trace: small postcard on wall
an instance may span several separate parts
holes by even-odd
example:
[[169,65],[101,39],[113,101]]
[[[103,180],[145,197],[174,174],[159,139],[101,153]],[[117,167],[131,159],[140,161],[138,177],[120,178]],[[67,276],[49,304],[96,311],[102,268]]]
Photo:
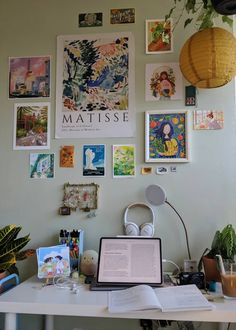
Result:
[[83,145],[83,176],[105,176],[105,145],[101,144],[93,144],[89,145]]
[[60,167],[71,168],[75,167],[74,166],[74,146],[72,145],[68,146],[62,146],[60,152]]
[[134,177],[136,173],[135,164],[135,145],[113,145],[113,177],[121,178],[130,177]]
[[55,156],[53,153],[49,153],[45,154],[41,153],[31,153],[30,156],[30,178],[37,179],[50,179],[54,178],[55,164],[55,159],[54,161]]
[[118,24],[131,23],[135,23],[135,9],[133,8],[127,8],[123,9],[111,9],[110,12],[110,23],[113,24]]
[[224,125],[224,115],[223,111],[207,110],[195,110],[194,113],[194,123],[193,128],[196,130],[213,130],[222,129]]
[[83,13],[79,14],[79,27],[95,27],[102,26],[103,24],[103,14],[101,13]]

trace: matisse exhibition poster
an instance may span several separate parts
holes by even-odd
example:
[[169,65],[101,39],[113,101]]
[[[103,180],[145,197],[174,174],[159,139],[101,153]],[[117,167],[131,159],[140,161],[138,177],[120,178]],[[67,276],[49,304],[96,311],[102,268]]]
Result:
[[134,42],[132,34],[128,32],[122,33],[113,33],[82,35],[59,36],[57,46],[57,86],[56,109],[56,138],[111,137],[133,137],[135,125],[134,106]]

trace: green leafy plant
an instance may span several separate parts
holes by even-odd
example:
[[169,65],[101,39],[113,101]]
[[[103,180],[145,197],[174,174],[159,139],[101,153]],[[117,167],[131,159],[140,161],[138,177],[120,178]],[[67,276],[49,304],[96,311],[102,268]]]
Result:
[[225,15],[221,15],[216,12],[212,4],[211,0],[173,0],[174,5],[173,6],[165,17],[165,20],[171,19],[176,11],[178,14],[173,30],[179,22],[183,16],[186,17],[184,23],[184,27],[190,24],[194,21],[195,23],[195,28],[198,30],[209,28],[214,26],[214,19],[217,17],[221,17],[222,22],[225,23],[232,27],[233,21],[230,17]]
[[21,251],[27,244],[30,240],[29,234],[23,237],[17,238],[18,235],[22,228],[23,227],[18,227],[14,224],[10,224],[0,229],[0,272],[8,271],[10,273],[14,273],[19,274],[18,268],[16,266],[16,262],[19,260],[27,259],[26,258],[35,254],[35,249],[28,249]]
[[220,254],[221,255],[223,259],[227,259],[231,261],[234,261],[234,257],[236,254],[236,235],[235,230],[232,225],[233,224],[229,224],[223,228],[222,231],[217,230],[215,234],[211,245],[211,249],[207,249],[206,252],[205,256],[212,258],[214,258],[216,254]]

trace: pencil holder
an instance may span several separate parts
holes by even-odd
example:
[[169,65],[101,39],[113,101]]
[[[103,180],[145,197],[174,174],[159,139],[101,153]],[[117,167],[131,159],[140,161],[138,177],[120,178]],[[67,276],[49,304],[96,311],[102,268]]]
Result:
[[80,229],[69,231],[70,230],[61,229],[59,236],[59,240],[60,244],[65,244],[69,246],[70,254],[70,264],[71,272],[75,271],[79,271],[79,269],[80,259],[83,253],[83,245],[84,231]]

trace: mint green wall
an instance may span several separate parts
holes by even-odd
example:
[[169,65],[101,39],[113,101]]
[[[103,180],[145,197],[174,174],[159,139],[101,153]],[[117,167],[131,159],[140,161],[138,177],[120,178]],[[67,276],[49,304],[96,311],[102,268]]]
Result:
[[[159,176],[154,173],[158,164],[144,164],[144,110],[173,109],[185,109],[183,101],[145,102],[145,63],[177,62],[180,49],[185,41],[194,31],[189,28],[184,30],[181,24],[177,26],[174,36],[174,53],[159,55],[145,55],[145,19],[163,18],[173,1],[150,0],[142,1],[86,0],[43,0],[39,1],[23,0],[19,1],[0,1],[0,109],[1,113],[0,126],[0,222],[2,226],[9,223],[15,223],[23,227],[22,234],[31,233],[31,240],[29,247],[35,248],[57,243],[59,229],[64,228],[81,228],[85,230],[85,248],[98,249],[99,236],[123,234],[123,213],[127,204],[139,201],[145,201],[144,190],[151,183],[158,183],[166,190],[168,199],[182,215],[188,230],[192,257],[198,259],[211,240],[216,229],[223,227],[227,223],[235,224],[236,166],[235,86],[234,81],[223,87],[211,90],[198,90],[198,109],[210,109],[223,110],[225,114],[225,126],[223,130],[215,131],[193,131],[190,124],[190,146],[192,159],[189,163],[177,164],[177,172]],[[56,63],[56,39],[57,35],[108,32],[120,32],[131,31],[135,38],[135,92],[137,135],[133,138],[81,139],[54,139]],[[51,102],[51,150],[56,156],[56,175],[54,180],[29,180],[29,151],[13,151],[13,114],[14,100],[8,100],[8,57],[32,56],[51,55],[51,98],[41,100]],[[87,218],[85,213],[78,210],[68,217],[59,216],[58,212],[63,196],[63,186],[64,182],[81,183],[94,181],[100,185],[99,198],[99,207],[96,218]],[[170,259],[181,265],[187,256],[183,230],[178,219],[171,209],[166,205],[154,210],[158,215],[156,223],[156,235],[162,238],[164,258]],[[81,148],[84,143],[105,143],[107,150],[107,177],[94,180],[82,177]],[[137,176],[133,179],[113,179],[111,169],[112,160],[111,149],[112,144],[122,144],[135,143],[137,148]],[[133,7],[136,11],[136,24],[109,25],[109,9],[118,7],[123,8]],[[59,168],[59,146],[72,143],[76,149],[76,165],[74,169]],[[103,27],[78,29],[78,14],[84,12],[103,12]],[[36,272],[36,259],[30,259],[19,264],[22,280]],[[153,175],[143,176],[139,173],[144,165],[153,166]]]

